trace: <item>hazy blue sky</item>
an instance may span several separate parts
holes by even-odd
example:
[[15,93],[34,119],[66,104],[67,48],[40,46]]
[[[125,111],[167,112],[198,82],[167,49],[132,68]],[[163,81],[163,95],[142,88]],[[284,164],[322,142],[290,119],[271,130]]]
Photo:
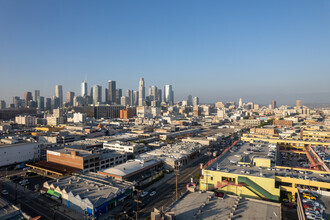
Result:
[[23,96],[24,91],[41,90],[41,95],[48,97],[54,95],[55,84],[62,84],[64,92],[73,91],[80,93],[80,84],[87,74],[88,87],[98,84],[105,88],[108,80],[116,80],[119,88],[137,90],[139,77],[144,76],[147,87],[154,84],[161,88],[166,84],[172,84],[175,92],[175,99],[185,99],[188,94],[199,96],[201,102],[230,101],[242,97],[244,101],[253,101],[261,103],[270,103],[271,99],[276,99],[278,104],[293,103],[295,99],[301,99],[305,102],[330,102],[330,0],[299,0],[249,1],[245,0],[211,1],[156,0],[80,1],[60,0],[54,1],[40,0],[0,0],[0,98],[11,102],[13,95]]

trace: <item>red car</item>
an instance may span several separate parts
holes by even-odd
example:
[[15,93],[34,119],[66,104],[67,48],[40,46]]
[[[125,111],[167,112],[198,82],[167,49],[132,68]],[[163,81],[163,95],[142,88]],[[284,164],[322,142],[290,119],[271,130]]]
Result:
[[226,195],[224,193],[220,192],[215,192],[215,196],[218,197],[224,198],[223,197]]

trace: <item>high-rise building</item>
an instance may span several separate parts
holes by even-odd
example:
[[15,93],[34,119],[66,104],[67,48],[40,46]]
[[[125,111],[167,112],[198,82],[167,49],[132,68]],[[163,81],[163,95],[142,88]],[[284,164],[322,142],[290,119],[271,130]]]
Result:
[[243,107],[243,103],[242,98],[239,99],[239,103],[238,107],[241,108]]
[[159,89],[157,91],[157,99],[160,104],[162,101],[162,91],[163,90]]
[[139,91],[134,91],[133,94],[133,106],[138,106],[139,102]]
[[193,104],[193,102],[192,95],[188,95],[187,104],[188,106],[192,106]]
[[93,104],[96,105],[101,103],[102,101],[102,87],[98,85],[94,85],[93,90]]
[[63,92],[62,85],[56,85],[55,90],[55,97],[59,98],[59,103],[60,101],[59,107],[62,107],[63,105]]
[[276,109],[277,107],[276,101],[274,100],[272,100],[271,107],[272,109]]
[[43,110],[45,106],[44,103],[44,97],[42,96],[38,96],[37,103],[39,109]]
[[116,101],[116,81],[109,80],[108,83],[108,99],[107,101],[106,99],[107,103],[112,104],[116,103],[117,99]]
[[6,107],[6,102],[4,100],[0,100],[0,109],[5,109]]
[[156,86],[150,86],[149,91],[149,97],[150,101],[157,101],[158,99],[158,92],[157,92],[158,90]]
[[126,96],[122,96],[121,99],[121,105],[126,106],[128,104],[128,100]]
[[35,90],[34,93],[35,91],[34,101],[36,101],[37,103],[38,98],[40,95],[40,90]]
[[132,90],[128,90],[126,91],[126,95],[128,98],[128,105],[130,106],[134,106],[134,91]]
[[50,98],[46,98],[46,107],[45,105],[46,109],[47,110],[51,110],[52,104],[52,99]]
[[199,104],[199,98],[198,97],[194,97],[193,100],[193,106],[198,106]]
[[144,105],[145,97],[145,85],[144,78],[140,78],[139,83],[139,97],[138,101],[139,99],[138,104],[139,106],[143,106]]
[[87,96],[88,95],[87,92],[87,83],[85,79],[81,84],[81,96]]
[[116,89],[116,104],[120,104],[121,102],[122,93],[122,89]]
[[26,92],[24,93],[25,107],[29,106],[28,105],[28,102],[31,101],[32,101],[32,93],[30,92]]
[[56,109],[61,107],[60,104],[60,98],[55,96],[53,96],[51,100],[51,109]]
[[109,96],[108,88],[105,88],[105,103],[109,103],[109,99],[108,96],[109,98],[108,94]]
[[73,102],[75,94],[74,92],[67,92],[67,98],[66,102],[71,106],[73,106]]
[[296,108],[301,108],[302,105],[301,100],[296,100]]
[[165,85],[164,90],[164,99],[165,103],[169,105],[173,105],[174,103],[174,93],[172,89],[172,85]]

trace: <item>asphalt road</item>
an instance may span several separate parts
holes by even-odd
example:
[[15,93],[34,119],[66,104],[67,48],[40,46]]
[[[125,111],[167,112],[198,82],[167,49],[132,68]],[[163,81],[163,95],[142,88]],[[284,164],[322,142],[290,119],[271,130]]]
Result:
[[[20,204],[22,211],[32,217],[41,216],[41,219],[48,219],[50,220],[55,219],[59,219],[68,220],[73,219],[68,216],[62,213],[55,211],[54,210],[54,206],[55,207],[57,203],[49,198],[43,197],[29,191],[25,191],[18,186],[17,195],[17,204]],[[12,183],[14,182],[7,181],[3,183],[3,189],[6,189],[8,191],[8,195],[5,196],[5,198],[14,204],[15,202],[15,184]]]
[[[150,212],[155,208],[160,209],[164,208],[165,209],[169,207],[175,200],[176,177],[174,176],[168,180],[162,185],[156,188],[156,195],[151,197],[149,195],[141,199],[142,203],[146,205],[140,212],[139,215],[140,218],[144,218],[150,215]],[[196,173],[200,170],[200,163],[204,163],[208,161],[208,156],[202,155],[199,159],[188,165],[186,168],[179,172],[178,181],[178,195],[183,194],[186,190],[186,184],[190,183],[190,178]]]

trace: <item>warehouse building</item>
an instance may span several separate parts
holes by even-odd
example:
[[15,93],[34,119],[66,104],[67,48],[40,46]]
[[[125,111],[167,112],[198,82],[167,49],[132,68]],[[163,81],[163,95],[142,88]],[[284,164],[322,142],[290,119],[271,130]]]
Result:
[[130,182],[113,180],[112,178],[99,174],[90,172],[85,174],[75,175],[55,180],[44,182],[42,191],[47,192],[47,193],[60,199],[62,203],[70,208],[75,210],[81,214],[85,214],[91,217],[97,217],[105,213],[132,195],[133,184]]

